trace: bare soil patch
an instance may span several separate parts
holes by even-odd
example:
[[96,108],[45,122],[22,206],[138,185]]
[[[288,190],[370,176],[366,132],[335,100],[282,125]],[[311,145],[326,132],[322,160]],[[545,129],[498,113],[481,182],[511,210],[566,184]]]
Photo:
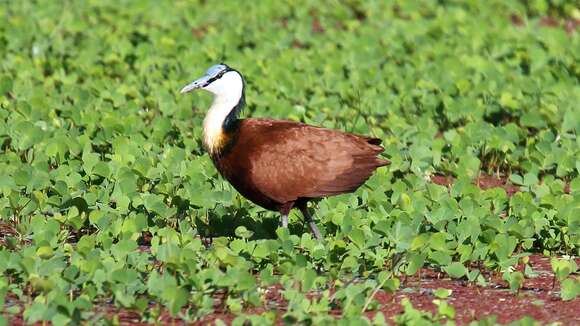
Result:
[[[494,188],[500,188],[504,189],[509,196],[510,196],[520,191],[519,187],[509,182],[508,178],[505,176],[500,177],[483,174],[481,174],[473,180],[473,183],[479,187],[484,190]],[[431,178],[431,182],[440,185],[448,187],[454,184],[455,178],[451,176],[441,175],[432,175]]]
[[[442,288],[453,290],[447,301],[456,308],[456,316],[455,320],[458,325],[465,325],[475,320],[480,320],[490,316],[496,316],[499,323],[508,323],[528,316],[543,323],[558,322],[564,325],[580,325],[580,297],[570,301],[562,301],[559,296],[560,287],[558,282],[554,282],[554,276],[551,270],[550,258],[534,253],[528,262],[538,276],[525,279],[523,288],[516,294],[511,292],[507,284],[497,275],[489,275],[489,284],[485,287],[469,283],[460,279],[451,279],[443,273],[427,268],[422,269],[420,273],[406,279],[400,289],[394,293],[380,291],[374,296],[378,303],[378,309],[366,313],[370,319],[380,310],[388,319],[404,312],[401,302],[404,297],[408,298],[416,309],[435,313],[438,307],[432,302],[435,298],[434,290]],[[142,321],[139,313],[133,310],[116,308],[112,303],[105,303],[94,309],[98,317],[117,321],[122,325],[148,325]],[[283,325],[281,318],[287,308],[287,304],[282,295],[282,286],[276,285],[266,289],[266,304],[261,307],[254,307],[244,310],[245,314],[260,314],[266,311],[276,310],[278,314],[277,324]],[[215,292],[214,297],[214,312],[191,325],[211,325],[218,319],[230,324],[236,316],[225,308],[226,295],[222,292]],[[182,325],[186,322],[170,315],[168,310],[162,309],[153,303],[149,309],[160,309],[157,323]],[[7,315],[11,325],[24,325],[22,313],[15,315]],[[7,296],[5,306],[22,305],[14,296]],[[338,318],[341,314],[341,310],[335,309],[330,313]],[[580,259],[575,260],[580,264]]]
[[498,276],[493,276],[487,287],[470,284],[464,281],[451,279],[441,274],[428,269],[423,269],[420,276],[415,276],[407,280],[402,290],[392,294],[381,292],[377,294],[376,298],[381,304],[380,311],[387,316],[393,316],[403,311],[400,305],[402,298],[408,297],[416,309],[427,311],[436,312],[437,308],[432,301],[437,298],[432,294],[434,290],[441,288],[449,289],[453,291],[448,300],[456,309],[456,321],[458,325],[465,325],[472,321],[495,315],[499,323],[509,323],[527,316],[544,323],[553,322],[559,322],[565,325],[580,325],[580,297],[570,301],[562,301],[559,296],[560,287],[558,282],[554,282],[554,276],[551,270],[550,257],[535,254],[530,257],[530,264],[538,277],[525,279],[523,288],[516,294],[511,292],[508,285]]

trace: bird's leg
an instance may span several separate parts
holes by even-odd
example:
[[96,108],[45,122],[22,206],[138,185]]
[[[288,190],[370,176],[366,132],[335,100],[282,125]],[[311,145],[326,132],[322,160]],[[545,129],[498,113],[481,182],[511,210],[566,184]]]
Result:
[[280,209],[281,218],[280,223],[282,227],[287,228],[288,226],[288,216],[290,211],[293,206],[294,203],[292,202],[288,203],[286,203],[281,206]]
[[309,212],[308,213],[307,204],[303,204],[299,206],[302,213],[304,216],[305,220],[308,224],[312,233],[317,240],[322,240],[321,234],[316,224],[313,220]]

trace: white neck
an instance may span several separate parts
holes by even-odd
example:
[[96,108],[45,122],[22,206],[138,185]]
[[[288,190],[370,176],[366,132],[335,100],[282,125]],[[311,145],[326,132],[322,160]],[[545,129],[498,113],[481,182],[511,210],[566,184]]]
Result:
[[237,72],[233,71],[227,73],[221,78],[208,85],[205,89],[214,94],[213,102],[204,120],[203,127],[203,133],[204,145],[210,154],[218,152],[223,144],[224,138],[224,132],[223,127],[225,119],[239,102],[242,96],[243,88],[243,82],[241,77]]
[[216,95],[208,112],[204,120],[203,127],[204,144],[207,150],[211,153],[215,152],[221,143],[223,132],[223,125],[226,118],[238,102],[239,98],[235,100],[228,98]]

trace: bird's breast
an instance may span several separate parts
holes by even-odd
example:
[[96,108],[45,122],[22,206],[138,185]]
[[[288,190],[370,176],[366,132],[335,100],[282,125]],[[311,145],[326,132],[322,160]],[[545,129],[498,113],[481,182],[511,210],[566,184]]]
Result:
[[[212,159],[216,168],[223,177],[243,196],[261,207],[271,210],[277,210],[280,203],[263,192],[261,188],[255,182],[255,175],[258,171],[253,168],[250,159],[234,145],[233,148],[228,148],[219,155],[212,155]],[[236,142],[231,142],[230,145]]]

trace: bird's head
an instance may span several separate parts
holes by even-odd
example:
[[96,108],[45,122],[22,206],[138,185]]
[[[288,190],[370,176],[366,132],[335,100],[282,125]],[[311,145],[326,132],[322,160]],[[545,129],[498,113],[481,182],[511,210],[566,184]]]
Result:
[[205,75],[182,88],[180,92],[185,93],[198,89],[203,89],[215,95],[212,103],[204,120],[204,145],[212,155],[221,151],[231,139],[228,135],[229,132],[235,130],[238,123],[238,116],[245,104],[244,85],[244,81],[242,76],[239,72],[224,64],[219,64],[211,67],[206,71]]
[[217,96],[228,97],[232,95],[241,93],[244,87],[244,82],[240,73],[223,63],[211,67],[206,71],[205,75],[182,88],[180,92],[185,93],[198,89],[204,89]]

